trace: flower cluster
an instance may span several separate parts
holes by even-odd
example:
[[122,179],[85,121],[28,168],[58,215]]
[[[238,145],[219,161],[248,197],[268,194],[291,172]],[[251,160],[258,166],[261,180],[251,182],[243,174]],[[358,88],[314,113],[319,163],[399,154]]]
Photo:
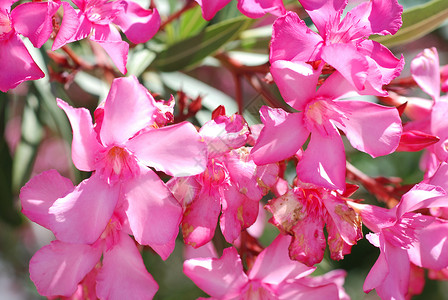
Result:
[[[198,287],[215,299],[349,299],[343,288],[345,272],[339,269],[318,277],[309,276],[323,259],[327,243],[332,260],[342,260],[363,236],[362,223],[371,231],[365,238],[381,251],[364,284],[365,293],[375,289],[382,299],[404,299],[412,295],[411,277],[414,267],[427,268],[433,278],[448,278],[448,257],[446,237],[448,233],[448,149],[447,97],[442,96],[438,54],[435,48],[426,49],[411,62],[413,80],[432,100],[397,96],[386,88],[402,71],[405,59],[395,57],[386,47],[370,39],[371,35],[395,34],[400,28],[403,9],[396,0],[369,0],[346,12],[347,0],[298,0],[319,32],[313,32],[295,12],[287,11],[281,0],[238,0],[238,9],[249,18],[259,18],[268,13],[278,17],[273,24],[267,80],[275,83],[285,103],[282,108],[263,105],[259,111],[262,125],[251,128],[241,114],[227,115],[220,105],[200,128],[188,122],[176,122],[173,96],[168,103],[157,101],[135,76],[114,78],[106,99],[94,110],[94,122],[88,109],[74,107],[59,98],[56,105],[66,113],[73,132],[71,156],[76,169],[89,173],[88,178],[76,185],[53,169],[33,177],[20,191],[22,211],[28,218],[53,232],[56,240],[39,250],[30,261],[30,276],[41,296],[79,299],[153,299],[159,286],[146,269],[139,250],[148,246],[165,261],[173,252],[180,227],[184,243],[194,248],[183,264],[183,271]],[[56,1],[24,3],[11,9],[11,0],[0,6],[0,54],[5,62],[0,68],[0,90],[7,91],[25,80],[37,79],[44,76],[27,51],[19,36],[26,36],[38,49],[52,36],[52,50],[63,48],[69,43],[88,38],[107,52],[120,72],[125,73],[129,48],[117,28],[134,44],[145,43],[157,33],[161,24],[157,9],[145,9],[128,0],[75,0],[76,9],[67,2]],[[369,181],[347,168],[345,138],[352,147],[373,157],[388,155],[396,151],[426,151],[422,164],[426,179],[393,198],[379,181]],[[261,214],[260,205],[272,216],[270,222],[281,231],[269,246],[261,247],[249,229]],[[387,208],[349,198],[358,187],[346,181],[357,177],[368,191],[382,190]],[[231,0],[197,0],[205,20],[210,20]],[[208,247],[217,237],[217,227],[229,245],[220,257]],[[386,106],[363,100],[365,95],[384,97],[394,106]],[[287,182],[284,172],[293,165],[294,179]],[[402,125],[402,113],[410,120]],[[234,73],[237,82],[244,72]],[[9,68],[13,75],[5,75]]]

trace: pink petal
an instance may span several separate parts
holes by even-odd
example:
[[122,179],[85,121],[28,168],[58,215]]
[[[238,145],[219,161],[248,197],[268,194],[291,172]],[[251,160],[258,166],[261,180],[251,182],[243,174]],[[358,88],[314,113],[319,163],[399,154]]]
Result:
[[[362,228],[361,217],[351,208],[347,205],[346,201],[333,195],[328,193],[329,194],[325,194],[322,201],[326,208],[329,216],[334,223],[333,224],[337,229],[338,234],[347,244],[352,245],[356,244],[357,241],[362,238]],[[328,230],[329,224],[327,221],[327,232]]]
[[313,133],[311,136],[310,142],[297,166],[297,171],[298,177],[301,181],[321,186],[326,188],[344,190],[345,188],[345,152],[341,138],[335,128],[334,132],[332,132],[327,136],[322,136],[318,133]]
[[411,71],[413,79],[416,81],[420,88],[432,97],[433,100],[437,100],[440,96],[440,80],[439,59],[437,50],[433,47],[434,48],[426,49],[420,53],[412,60],[411,65]]
[[282,60],[276,60],[271,65],[270,71],[276,83],[285,102],[297,110],[304,110],[306,105],[316,97],[316,88],[320,74],[321,67],[319,70],[314,70],[311,65],[304,62],[293,62]]
[[323,230],[325,224],[322,218],[318,217],[312,217],[308,215],[308,216],[301,219],[296,222],[292,230],[294,233],[292,241],[289,248],[289,254],[292,260],[296,260],[308,266],[312,266],[322,261],[326,245],[326,241]]
[[106,145],[123,145],[139,131],[150,125],[153,121],[152,116],[157,110],[155,101],[144,86],[140,84],[135,76],[118,78],[114,80],[104,105],[104,115],[100,133],[101,141]]
[[35,222],[48,229],[54,221],[54,217],[48,214],[49,209],[57,199],[65,196],[74,190],[74,187],[71,180],[61,176],[56,170],[50,170],[33,177],[25,186],[21,188],[19,197],[22,205],[22,213],[26,215],[31,221]]
[[323,41],[321,36],[310,30],[302,20],[294,12],[288,12],[283,16],[278,18],[274,23],[270,51],[270,59],[271,63],[277,60],[300,61],[304,62],[313,61],[320,59],[320,54]]
[[83,181],[75,188],[73,192],[62,198],[57,199],[49,210],[50,214],[54,215],[55,221],[52,225],[51,229],[57,238],[63,242],[72,243],[76,243],[91,244],[97,240],[103,232],[111,217],[118,200],[119,190],[119,185],[110,186],[95,174],[90,178]]
[[323,299],[330,300],[340,300],[338,287],[334,284],[328,284],[320,286],[316,286],[310,287],[305,285],[300,281],[293,281],[286,284],[281,285],[278,292],[279,296],[278,300],[279,299],[285,299],[308,300],[319,300]]
[[243,117],[240,115],[235,114],[230,117],[224,116],[220,116],[204,124],[199,131],[199,133],[206,143],[208,150],[208,157],[212,158],[220,156],[232,149],[240,148],[246,144],[249,134],[249,129],[247,124]]
[[155,244],[151,244],[151,248],[164,260],[168,259],[168,258],[174,250],[174,249],[176,245],[176,240],[174,239],[165,244],[159,245]]
[[347,119],[342,118],[342,123],[338,127],[343,130],[353,147],[359,150],[367,153],[374,157],[386,155],[394,152],[398,146],[402,131],[401,120],[396,108],[381,106],[373,103],[361,101],[340,101],[336,103]]
[[17,35],[12,33],[12,36],[8,39],[0,41],[0,91],[6,92],[10,89],[14,88],[25,80],[34,80],[45,77],[45,75],[36,64],[26,48],[22,41]]
[[[260,116],[262,121],[265,125],[262,130],[256,144],[251,151],[252,158],[256,164],[261,165],[280,161],[288,158],[294,155],[300,148],[309,136],[309,132],[304,126],[302,113],[288,113],[281,109],[276,109],[264,106],[260,110]],[[294,131],[290,129],[294,127]]]
[[212,258],[202,258],[186,260],[183,265],[183,270],[186,276],[190,278],[197,286],[211,296],[219,299],[226,298],[231,299],[238,296],[242,287],[249,281],[243,271],[241,260],[237,252],[233,247],[224,249],[222,257],[218,259]]
[[[320,97],[330,99],[338,99],[351,93],[355,90],[354,86],[338,72],[336,71],[329,76],[319,88],[315,97]],[[356,91],[359,93],[364,94],[364,92]]]
[[446,163],[441,163],[439,167],[432,177],[430,179],[428,183],[432,185],[438,186],[442,187],[445,191],[448,191],[448,164]]
[[292,237],[280,234],[271,244],[260,253],[249,273],[249,280],[259,280],[267,284],[278,285],[282,282],[288,279],[299,278],[306,276],[312,273],[316,269],[313,267],[308,267],[299,262],[290,260],[288,249]]
[[157,32],[160,26],[160,16],[157,9],[143,9],[141,6],[134,2],[126,0],[122,2],[126,4],[123,12],[118,15],[112,22],[116,24],[122,29],[128,39],[133,43],[137,44],[146,42],[154,36]]
[[[300,279],[300,281],[297,281],[307,286],[316,288],[321,287],[329,290],[329,286],[335,285],[338,290],[338,298],[336,299],[343,300],[350,300],[350,297],[346,293],[343,286],[344,284],[345,278],[347,275],[347,271],[340,269],[336,269],[319,276],[308,276]],[[335,297],[335,294],[329,296],[331,297]],[[319,289],[315,289],[318,291],[319,293]],[[323,299],[329,299],[324,297]]]
[[200,136],[193,125],[187,122],[182,123],[148,131],[138,135],[127,142],[127,146],[143,164],[151,166],[158,170],[170,175],[178,177],[195,175],[203,172],[206,167],[207,155],[206,144],[202,141]]
[[[379,256],[373,267],[372,267],[365,280],[363,287],[364,292],[367,293],[379,286],[384,282],[389,272],[389,268],[385,253],[381,251]],[[368,234],[365,238],[370,239],[368,238],[374,234]],[[373,236],[378,237],[377,234]],[[377,246],[376,242],[374,245]],[[384,239],[383,242],[384,244]]]
[[252,200],[238,191],[234,185],[230,185],[225,187],[224,188],[224,196],[222,200],[222,213],[220,217],[220,224],[221,230],[227,242],[232,243],[240,236],[241,231],[252,225],[255,221],[258,215],[258,202]]
[[283,4],[282,0],[238,0],[238,9],[245,15],[251,18],[259,18],[263,17],[266,13],[270,13],[274,15],[279,16],[285,14],[286,10]]
[[209,21],[215,16],[217,12],[226,6],[232,0],[194,0],[201,6],[202,10],[202,14],[204,19],[208,21]]
[[[391,80],[399,76],[404,66],[404,58],[402,55],[399,60],[394,56],[392,52],[386,47],[377,42],[369,40],[363,40],[358,46],[358,50],[361,54],[366,56],[368,60],[375,62],[376,67],[381,73],[381,85],[389,84]],[[368,81],[372,81],[370,78]]]
[[131,238],[122,233],[117,244],[111,249],[104,253],[103,265],[97,276],[97,284],[96,291],[99,298],[104,299],[116,300],[129,299],[131,294],[133,299],[140,300],[153,298],[158,289],[158,285],[146,269],[140,254]]
[[[379,296],[383,299],[404,299],[408,291],[410,270],[410,262],[406,250],[393,246],[387,243],[386,242],[383,249],[388,266],[388,272],[382,283],[375,288]],[[369,276],[374,271],[379,271],[371,269]]]
[[188,177],[174,177],[169,180],[166,184],[180,204],[185,207],[193,201],[199,194],[202,188],[202,184],[196,180],[195,176]]
[[40,48],[50,37],[53,30],[52,18],[60,6],[60,4],[55,2],[34,2],[30,3],[23,3],[12,10],[11,17],[15,30],[29,39],[36,48]]
[[424,208],[437,207],[448,207],[447,195],[446,191],[440,187],[423,183],[415,185],[408,193],[404,194],[399,204],[396,206],[397,210],[397,217],[399,218],[405,214],[405,213],[413,211]]
[[72,150],[72,158],[73,162],[78,169],[84,171],[92,171],[96,169],[96,154],[104,147],[97,141],[97,136],[93,128],[90,112],[84,108],[73,108],[61,99],[57,99],[57,103],[60,108],[64,110],[71,124],[73,133]]
[[129,48],[129,44],[123,41],[111,41],[113,42],[98,40],[93,40],[96,42],[105,50],[112,60],[118,69],[122,74],[126,74],[127,72],[126,66]]
[[151,170],[146,171],[142,169],[140,176],[123,184],[123,192],[128,204],[126,211],[131,229],[135,238],[140,244],[152,246],[152,244],[161,245],[168,243],[176,238],[182,214],[182,208],[162,180]]
[[30,277],[36,286],[39,293],[44,296],[63,296],[70,297],[76,290],[78,284],[95,265],[99,262],[102,252],[102,247],[79,244],[69,244],[58,241],[54,241],[50,244],[42,248],[34,255],[30,261]]
[[85,38],[91,31],[91,27],[90,23],[87,19],[83,17],[82,20],[89,23],[84,23],[84,26],[81,25],[81,20],[78,16],[78,14],[72,6],[67,2],[62,2],[63,10],[63,15],[62,22],[56,37],[52,46],[52,51],[54,51],[65,45],[67,43],[73,40],[74,36],[76,36],[77,32],[86,32],[83,34],[79,34]]
[[283,232],[293,236],[293,239],[289,247],[289,252],[290,258],[296,260],[309,266],[319,263],[322,259],[326,245],[326,241],[323,232],[324,222],[319,213],[312,215],[308,214],[305,208],[301,202],[298,195],[293,190],[289,190],[286,194],[268,202],[266,209],[271,212],[273,216],[270,221]]
[[397,0],[376,0],[362,3],[350,11],[351,13],[355,15],[361,20],[357,25],[359,27],[364,27],[362,32],[367,36],[374,34],[385,35],[390,34],[392,35],[396,33],[402,24],[401,16],[404,8],[399,4]]
[[416,240],[408,251],[411,262],[421,267],[438,270],[448,267],[448,243],[447,239],[448,233],[448,221],[443,220],[428,216],[420,215],[419,219],[425,219],[431,223],[426,224],[424,228],[416,231]]
[[188,245],[185,245],[184,250],[184,256],[186,260],[190,259],[199,258],[217,258],[218,256],[215,248],[212,242],[209,242],[204,245],[198,248],[194,248]]
[[399,145],[395,151],[407,151],[411,152],[420,151],[436,143],[441,139],[436,136],[431,135],[420,131],[414,130],[404,130],[401,136]]
[[300,0],[300,3],[310,16],[313,22],[319,31],[322,36],[326,35],[327,24],[331,22],[338,21],[343,11],[347,4],[347,0]]
[[334,67],[337,71],[341,73],[343,77],[347,79],[357,90],[361,90],[365,89],[365,84],[368,77],[369,65],[366,57],[359,52],[356,47],[350,44],[345,44],[340,43],[336,44],[330,44],[323,47],[322,54],[322,59],[327,63]]
[[210,186],[205,186],[196,198],[186,208],[182,222],[182,231],[185,243],[190,245],[196,248],[200,247],[208,242],[213,238],[219,215],[221,211],[220,195],[219,192]]
[[248,159],[248,153],[242,152],[232,151],[224,157],[224,162],[226,166],[230,176],[232,183],[238,188],[239,192],[245,195],[252,200],[258,201],[262,198],[263,194],[261,189],[258,185],[259,179],[256,175],[256,169],[257,167],[253,161]]

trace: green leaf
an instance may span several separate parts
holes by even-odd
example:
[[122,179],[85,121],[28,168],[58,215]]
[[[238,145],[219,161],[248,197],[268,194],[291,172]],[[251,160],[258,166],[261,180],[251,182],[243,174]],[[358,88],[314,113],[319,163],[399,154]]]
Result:
[[7,120],[6,116],[6,112],[8,104],[7,97],[5,93],[0,92],[0,167],[0,218],[8,224],[16,226],[20,225],[22,220],[15,206],[14,195],[12,188],[12,159],[8,145],[5,139],[5,129]]
[[21,139],[16,149],[13,160],[12,173],[12,182],[13,190],[17,191],[28,181],[32,171],[37,154],[38,148],[43,136],[43,130],[42,125],[39,119],[40,108],[40,103],[34,94],[29,94],[27,99],[22,118],[21,132],[22,131]]
[[205,27],[208,23],[202,16],[201,6],[196,6],[183,14],[180,20],[179,39],[182,40],[197,34]]
[[400,45],[417,39],[432,31],[442,24],[448,17],[448,0],[433,0],[425,4],[413,7],[405,11],[402,16],[403,22],[402,26],[395,35],[381,36],[374,36],[372,39],[383,44],[388,47]]
[[200,33],[192,37],[169,46],[169,47],[158,54],[154,62],[151,66],[161,71],[169,72],[183,69],[198,63],[203,59],[210,55],[211,55],[228,42],[234,40],[239,34],[239,33],[247,28],[252,24],[253,20],[252,20],[243,16],[225,21],[208,27]]

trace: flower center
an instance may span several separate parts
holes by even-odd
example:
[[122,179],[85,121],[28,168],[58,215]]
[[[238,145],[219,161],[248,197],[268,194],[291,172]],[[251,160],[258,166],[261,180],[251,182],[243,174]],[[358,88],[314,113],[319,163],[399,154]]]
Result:
[[119,180],[124,180],[129,179],[133,177],[139,173],[139,169],[136,158],[124,148],[118,146],[114,146],[104,152],[100,159],[100,165],[97,169],[101,176],[107,180],[111,184],[113,184]]
[[395,246],[400,248],[407,249],[412,245],[410,244],[416,240],[416,230],[420,229],[426,226],[426,224],[431,221],[427,218],[423,218],[421,214],[417,213],[406,213],[397,223],[390,227],[382,230],[382,232],[387,240],[389,242]]
[[246,286],[241,294],[241,300],[264,300],[277,299],[276,295],[267,285],[262,283],[258,281],[252,280]]
[[118,14],[124,10],[124,3],[120,1],[96,0],[92,0],[88,2],[85,12],[87,17],[92,23],[99,24],[109,24],[115,19]]

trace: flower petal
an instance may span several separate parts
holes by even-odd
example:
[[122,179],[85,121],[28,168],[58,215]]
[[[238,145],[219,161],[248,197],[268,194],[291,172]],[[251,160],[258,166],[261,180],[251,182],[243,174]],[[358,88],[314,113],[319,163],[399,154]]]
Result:
[[158,289],[158,285],[146,269],[142,258],[135,244],[129,236],[121,233],[119,237],[119,242],[115,246],[104,253],[103,265],[97,276],[97,285],[96,289],[97,295],[100,299],[106,299],[115,300],[128,299],[131,294],[133,299],[140,300],[153,298]]
[[217,12],[226,6],[232,0],[194,0],[201,6],[203,18],[208,21],[209,21],[215,16]]
[[176,238],[182,214],[182,208],[162,180],[151,170],[144,171],[142,167],[141,175],[123,184],[123,190],[125,198],[128,204],[126,211],[131,229],[136,240],[141,244],[150,246],[153,244],[160,245],[168,243]]
[[45,77],[45,75],[37,65],[29,53],[21,39],[16,34],[12,34],[11,38],[0,41],[0,91],[6,92],[10,89],[14,88],[25,80],[34,80]]
[[52,18],[60,6],[62,4],[55,2],[30,2],[19,5],[11,11],[11,18],[14,25],[14,29],[19,33],[28,38],[36,48],[40,48],[50,37],[53,30]]
[[360,20],[356,27],[363,28],[362,32],[366,37],[372,34],[386,35],[389,34],[394,35],[402,25],[402,21],[401,16],[404,8],[399,4],[397,0],[376,0],[374,1],[364,2],[354,8],[350,12],[358,17]]
[[100,133],[101,141],[106,145],[123,145],[139,131],[152,124],[152,116],[157,110],[155,101],[144,86],[140,84],[135,76],[130,76],[116,79],[114,80],[104,105],[104,115]]
[[218,157],[231,150],[239,148],[245,145],[247,141],[250,132],[247,124],[243,117],[240,115],[235,114],[230,117],[224,116],[219,116],[212,120],[205,123],[199,131],[199,133],[207,145],[208,151],[208,157],[211,158]]
[[245,15],[251,18],[259,18],[263,17],[266,13],[270,13],[276,16],[280,16],[285,14],[286,10],[283,4],[282,0],[238,0],[238,9]]
[[21,188],[19,197],[22,205],[22,213],[26,215],[30,220],[48,229],[54,221],[54,216],[48,214],[48,210],[58,198],[61,198],[72,192],[75,188],[69,179],[61,176],[56,170],[50,170],[33,177],[25,186]]
[[322,37],[311,30],[306,26],[305,22],[300,19],[296,13],[288,12],[283,16],[278,18],[274,23],[270,51],[270,61],[271,63],[277,60],[300,61],[304,62],[317,60],[320,59],[320,54],[323,41]]
[[226,298],[231,299],[240,295],[240,289],[249,281],[243,271],[241,260],[236,250],[233,247],[224,249],[222,257],[218,259],[214,258],[199,258],[186,260],[183,265],[183,270],[186,276],[190,278],[197,286],[211,296],[219,299]]
[[418,266],[430,269],[439,270],[448,267],[448,243],[447,239],[448,233],[448,222],[434,217],[421,215],[417,218],[426,219],[428,223],[423,228],[416,230],[416,239],[411,248],[407,249],[411,262]]
[[426,49],[420,53],[412,60],[411,65],[411,71],[413,79],[416,81],[420,88],[428,94],[434,99],[432,100],[437,100],[440,96],[440,79],[439,60],[438,53],[436,48],[433,47],[429,49]]
[[308,137],[310,132],[304,126],[302,113],[288,113],[281,109],[276,109],[264,106],[260,110],[260,116],[262,121],[265,125],[262,130],[256,144],[251,151],[252,158],[256,164],[260,165],[277,162],[288,158],[294,155],[301,147]]
[[356,89],[361,91],[365,89],[366,80],[368,80],[369,64],[365,56],[361,54],[355,46],[350,44],[344,44],[340,43],[338,44],[334,44],[326,45],[322,50],[322,59],[341,73],[343,77],[347,79]]
[[169,175],[178,177],[195,175],[203,172],[206,168],[207,154],[206,144],[202,141],[200,136],[194,126],[190,123],[186,122],[148,131],[138,135],[127,142],[127,146],[143,164],[150,166]]
[[257,258],[249,274],[249,278],[252,280],[259,280],[267,284],[278,285],[282,282],[288,279],[299,278],[309,275],[317,268],[313,267],[309,267],[299,262],[290,260],[288,249],[291,242],[291,237],[279,234],[275,240],[257,256]]
[[345,190],[345,152],[342,140],[336,129],[327,136],[322,136],[318,133],[313,133],[311,136],[310,142],[297,166],[297,171],[298,177],[301,181],[321,186],[330,189]]
[[117,16],[112,22],[116,24],[122,29],[128,39],[133,43],[137,44],[146,42],[154,36],[157,32],[160,26],[160,16],[157,9],[144,9],[138,4],[132,1],[124,0],[125,6],[124,11]]
[[96,169],[96,154],[104,147],[98,142],[96,134],[93,127],[91,116],[88,110],[84,108],[73,108],[61,99],[57,99],[57,103],[60,108],[64,110],[71,124],[73,133],[72,150],[72,159],[74,164],[79,170],[86,171],[92,171]]
[[270,71],[276,83],[285,102],[297,110],[302,111],[304,110],[306,105],[316,97],[316,88],[320,74],[321,74],[320,70],[314,70],[311,65],[304,62],[293,62],[282,60],[276,60],[271,65]]
[[102,253],[102,247],[79,244],[70,244],[59,241],[53,241],[51,244],[43,247],[34,255],[30,261],[30,277],[36,286],[39,293],[44,296],[63,296],[70,297],[76,291],[78,283],[89,273],[99,261]]
[[111,187],[94,173],[90,178],[83,181],[75,188],[73,192],[66,195],[65,197],[57,199],[49,210],[50,214],[54,215],[56,221],[52,224],[51,229],[57,238],[63,242],[72,243],[92,244],[100,237],[109,221],[115,208],[118,198],[120,185],[116,185]]
[[300,0],[300,2],[309,15],[322,36],[326,35],[327,24],[335,21],[333,20],[339,21],[342,13],[347,4],[348,0]]
[[396,108],[383,106],[372,103],[361,101],[338,101],[337,105],[347,118],[342,118],[339,128],[344,131],[347,137],[354,148],[367,153],[374,157],[382,156],[392,153],[398,146],[402,131],[401,119]]
[[[63,10],[63,15],[62,22],[56,37],[52,46],[52,52],[60,48],[69,42],[73,41],[74,37],[78,36],[81,38],[85,38],[91,31],[91,25],[85,17],[80,18],[74,8],[67,2],[62,2]],[[81,20],[85,21],[82,25]]]
[[200,247],[208,242],[213,238],[221,209],[220,196],[219,192],[214,189],[210,186],[205,186],[199,194],[186,208],[182,222],[182,231],[185,243],[190,245],[196,248]]

